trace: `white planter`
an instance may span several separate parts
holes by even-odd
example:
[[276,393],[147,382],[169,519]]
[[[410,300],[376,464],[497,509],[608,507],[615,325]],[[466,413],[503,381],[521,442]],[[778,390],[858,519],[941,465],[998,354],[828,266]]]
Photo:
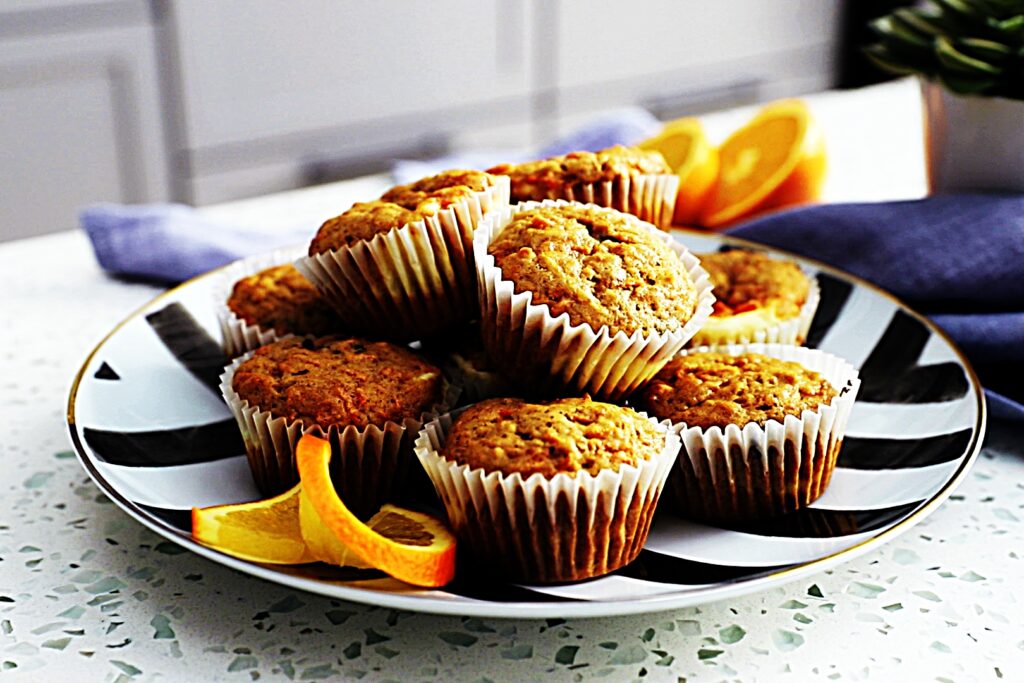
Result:
[[975,190],[1024,192],[1024,101],[992,97],[962,96],[950,92],[938,84],[922,81],[925,118],[925,151],[930,190],[933,194]]

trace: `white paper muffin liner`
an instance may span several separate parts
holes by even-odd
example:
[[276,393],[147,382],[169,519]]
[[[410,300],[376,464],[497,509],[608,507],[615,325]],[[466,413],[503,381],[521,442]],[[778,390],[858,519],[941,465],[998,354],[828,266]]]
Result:
[[542,202],[526,202],[496,212],[481,224],[474,241],[481,313],[481,329],[485,347],[492,358],[502,360],[502,368],[521,382],[531,382],[530,389],[543,393],[560,388],[612,400],[626,396],[652,377],[692,338],[710,316],[714,299],[709,278],[696,257],[668,234],[638,219],[632,218],[658,239],[665,241],[680,258],[698,292],[698,301],[693,315],[681,328],[673,332],[651,334],[612,332],[605,325],[595,332],[589,324],[573,325],[567,313],[552,317],[549,305],[533,305],[531,292],[516,293],[514,283],[504,278],[492,255],[487,253],[488,246],[517,214],[536,208],[569,205],[563,200],[546,200]]
[[[784,344],[748,344],[721,347],[713,350],[730,354],[755,353],[797,363],[822,375],[840,394],[831,401],[813,410],[804,410],[800,416],[787,415],[783,423],[771,419],[762,427],[755,423],[703,429],[678,423],[672,427],[681,436],[682,446],[677,466],[670,477],[674,505],[684,514],[704,521],[721,522],[752,520],[762,516],[777,516],[806,507],[823,493],[830,480],[860,384],[857,370],[845,360],[822,351]],[[710,350],[702,347],[681,353],[685,355]]]
[[614,180],[595,183],[580,183],[566,186],[563,198],[568,201],[593,204],[604,207],[611,208],[633,215],[666,231],[671,227],[679,181],[678,175],[672,174],[649,174],[645,175],[626,176]]
[[476,286],[472,247],[474,231],[484,216],[509,203],[509,178],[496,175],[497,181],[493,186],[443,210],[433,217],[376,235],[371,239],[323,253],[301,256],[295,263],[296,267],[313,282],[352,329],[369,336],[400,341],[415,339],[470,319],[476,314]]
[[758,343],[802,345],[805,341],[820,300],[820,287],[816,278],[806,273],[809,283],[808,295],[797,316],[760,328],[747,327],[733,330],[726,324],[717,324],[718,318],[712,315],[704,325],[690,341],[688,345],[692,347],[703,346],[715,347],[736,344]]
[[269,497],[287,490],[299,482],[295,451],[302,434],[311,433],[331,441],[333,454],[330,465],[332,480],[346,506],[360,517],[366,518],[374,513],[394,495],[402,493],[410,475],[416,472],[411,445],[424,422],[450,409],[458,398],[459,386],[446,382],[443,399],[416,418],[408,418],[400,422],[388,421],[381,425],[337,427],[305,426],[300,420],[288,421],[243,400],[232,387],[235,370],[255,354],[254,350],[239,357],[226,367],[220,378],[221,392],[241,431],[250,467],[260,492]]
[[665,448],[660,454],[635,466],[621,465],[618,471],[604,470],[595,476],[583,471],[573,476],[563,473],[547,478],[538,473],[525,478],[518,472],[508,476],[496,470],[490,473],[445,459],[440,454],[454,419],[449,413],[424,424],[415,443],[415,452],[442,500],[449,519],[463,547],[486,569],[509,580],[531,583],[558,583],[600,576],[632,562],[643,547],[664,484],[679,451],[679,438],[665,425],[658,425],[665,433]]
[[226,304],[236,283],[242,279],[269,268],[291,263],[305,251],[302,246],[281,249],[236,261],[223,270],[216,284],[212,289],[217,315],[222,335],[222,345],[228,358],[232,358],[269,343],[292,336],[292,334],[280,334],[272,329],[268,329],[247,322],[235,314]]

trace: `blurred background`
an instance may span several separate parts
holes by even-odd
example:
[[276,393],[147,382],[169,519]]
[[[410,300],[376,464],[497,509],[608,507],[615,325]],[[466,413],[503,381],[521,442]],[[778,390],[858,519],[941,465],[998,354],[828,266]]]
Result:
[[834,88],[862,85],[881,78],[858,57],[867,21],[901,2],[866,0],[632,0],[446,0],[441,2],[326,0],[248,2],[241,0],[2,0],[0,22],[0,241],[71,229],[82,206],[98,201],[131,202],[175,201],[204,205],[388,170],[394,159],[418,159],[472,149],[524,149],[536,147],[609,109],[639,104],[661,120]]

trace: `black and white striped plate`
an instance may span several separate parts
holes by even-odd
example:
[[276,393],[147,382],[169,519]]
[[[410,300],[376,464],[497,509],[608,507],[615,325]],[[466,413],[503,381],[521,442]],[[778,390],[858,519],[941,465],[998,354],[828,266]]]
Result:
[[[190,537],[190,508],[257,499],[240,436],[216,386],[223,364],[212,297],[217,274],[202,276],[158,297],[115,328],[90,355],[74,381],[69,400],[68,428],[82,463],[100,488],[121,508],[159,534],[209,559],[270,581],[342,599],[416,611],[497,617],[605,616],[675,608],[748,593],[833,566],[897,536],[935,510],[963,478],[980,449],[985,421],[983,393],[965,358],[939,330],[892,297],[862,281],[816,263],[800,261],[819,281],[823,296],[807,344],[840,355],[859,367],[863,381],[836,471],[825,495],[804,512],[726,530],[664,516],[658,518],[640,558],[626,568],[604,578],[553,587],[510,585],[461,578],[443,590],[417,590],[370,570],[345,570],[318,564],[283,567],[244,562],[195,543]],[[702,234],[680,232],[679,238],[697,253],[745,244]]]

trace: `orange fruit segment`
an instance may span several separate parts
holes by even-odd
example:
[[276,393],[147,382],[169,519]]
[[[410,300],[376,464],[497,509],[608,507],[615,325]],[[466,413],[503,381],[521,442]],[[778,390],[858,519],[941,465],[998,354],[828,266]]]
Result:
[[714,187],[719,171],[719,152],[709,143],[699,119],[688,117],[668,122],[656,136],[642,142],[638,146],[643,149],[659,151],[679,178],[679,186],[672,223],[679,225],[696,225],[702,208]]
[[732,224],[757,212],[815,201],[820,198],[826,167],[826,155],[822,134],[805,104],[798,100],[785,100],[765,106],[751,121],[731,135],[719,148],[720,168],[717,182],[700,214],[700,223],[706,227],[717,228]]
[[[395,578],[417,586],[430,587],[444,586],[454,578],[456,542],[454,536],[440,520],[426,514],[386,505],[366,523],[359,520],[344,504],[338,496],[330,477],[329,468],[332,450],[328,441],[306,434],[300,440],[295,451],[303,494],[322,525],[334,535],[341,545],[367,564],[383,571]],[[340,552],[337,546],[320,552]]]
[[192,535],[198,541],[233,556],[252,561],[276,564],[297,564],[315,561],[302,538],[299,522],[300,484],[273,498],[247,503],[192,509]]

